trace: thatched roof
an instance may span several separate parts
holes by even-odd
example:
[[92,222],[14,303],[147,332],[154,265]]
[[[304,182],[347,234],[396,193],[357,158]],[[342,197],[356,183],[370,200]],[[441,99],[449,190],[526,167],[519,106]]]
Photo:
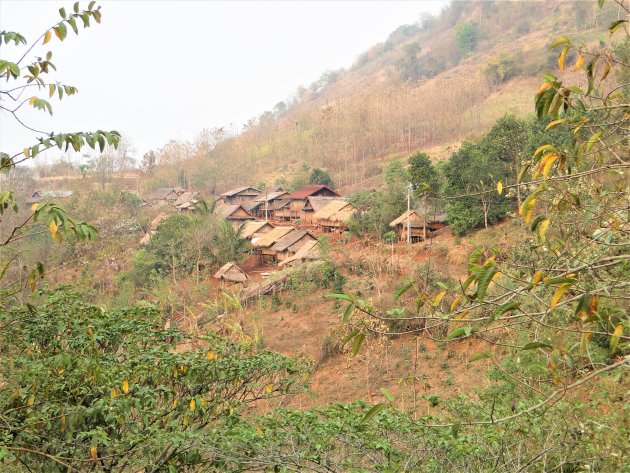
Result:
[[200,196],[200,193],[196,191],[186,191],[181,194],[175,201],[173,205],[177,207],[185,204],[190,203],[194,200],[198,201],[198,197]]
[[181,188],[167,187],[165,188],[160,188],[156,189],[147,196],[147,199],[152,200],[163,200],[169,198],[173,199],[173,200],[177,199],[179,195],[185,192],[185,190]]
[[295,230],[294,227],[288,226],[279,226],[266,233],[262,235],[260,239],[252,241],[253,247],[258,247],[265,248],[270,247],[286,235],[286,234]]
[[230,197],[241,193],[245,191],[250,191],[250,193],[260,194],[260,190],[257,189],[252,187],[247,186],[245,187],[238,187],[227,191],[221,194],[222,197]]
[[307,202],[304,207],[304,210],[312,210],[316,212],[318,211],[330,203],[335,201],[346,202],[346,200],[342,198],[327,196],[312,196],[307,199]]
[[324,185],[307,185],[295,191],[288,196],[289,199],[296,200],[302,200],[314,195],[323,190],[325,190],[330,194],[341,197],[335,190],[334,190]]
[[302,231],[296,230],[291,232],[290,232],[276,242],[271,248],[272,251],[282,252],[302,239],[305,238],[312,241],[317,241],[317,238],[308,231]]
[[[238,220],[252,220],[255,218],[240,204],[220,204],[215,206],[215,213],[225,219]],[[233,214],[240,209],[248,215],[240,215],[234,216]]]
[[247,274],[239,267],[235,263],[229,262],[223,266],[215,273],[213,277],[217,279],[222,279],[234,282],[245,282],[248,278]]
[[412,227],[419,226],[423,225],[424,219],[414,210],[410,211],[406,211],[400,216],[389,224],[390,227],[395,227],[401,224],[407,225],[409,219]]
[[314,214],[314,219],[317,220],[323,219],[344,222],[350,219],[357,210],[350,203],[343,201],[334,201],[329,203]]
[[254,234],[260,232],[260,230],[267,226],[273,229],[274,227],[271,223],[264,221],[250,221],[243,222],[241,233],[241,238],[249,238],[254,236]]
[[279,210],[285,207],[290,204],[291,201],[288,199],[281,199],[283,200],[278,200],[274,201],[268,209],[272,211]]
[[305,243],[296,253],[296,254],[280,262],[279,265],[281,267],[288,264],[298,261],[309,260],[315,260],[321,257],[319,242],[320,241],[314,240]]

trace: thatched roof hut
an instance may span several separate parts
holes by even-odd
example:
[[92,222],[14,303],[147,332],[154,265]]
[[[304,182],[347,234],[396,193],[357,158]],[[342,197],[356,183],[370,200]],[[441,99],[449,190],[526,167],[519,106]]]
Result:
[[246,282],[248,278],[247,274],[238,266],[234,263],[230,262],[223,266],[215,273],[213,277],[220,280],[225,281],[233,282],[242,283]]

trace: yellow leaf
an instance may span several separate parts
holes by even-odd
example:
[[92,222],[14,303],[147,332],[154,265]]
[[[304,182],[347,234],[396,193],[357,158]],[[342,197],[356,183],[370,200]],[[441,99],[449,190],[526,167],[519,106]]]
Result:
[[584,62],[584,56],[580,53],[578,56],[578,57],[574,66],[573,70],[576,71],[581,68]]
[[60,428],[61,432],[64,432],[66,428],[67,419],[65,415],[62,414],[60,418]]
[[127,394],[129,390],[129,384],[128,380],[123,380],[121,384],[121,389],[124,394]]
[[570,286],[569,284],[561,284],[556,290],[552,298],[550,303],[550,307],[551,309],[555,309],[559,301],[565,293],[566,293]]
[[177,407],[178,403],[178,399],[174,399],[172,402],[172,406],[173,408]]
[[110,392],[110,397],[111,399],[115,399],[118,395],[118,392],[116,388],[112,388]]
[[91,447],[90,450],[90,455],[95,464],[96,462],[97,464],[98,460],[97,447]]
[[592,296],[591,297],[589,307],[589,313],[592,314],[596,311],[598,306],[599,296],[595,295],[594,295]]
[[173,377],[176,378],[178,377],[178,372],[177,368],[174,368],[173,371]]
[[619,324],[615,329],[611,338],[610,343],[610,348],[613,353],[616,349],[620,338],[623,333],[623,325]]
[[523,212],[523,215],[525,223],[529,223],[533,214],[533,213],[537,200],[538,199],[534,198],[532,199],[531,199],[526,207]]
[[501,195],[503,191],[503,185],[501,181],[500,180],[497,184],[497,191],[499,195]]
[[44,37],[43,43],[44,45],[48,43],[52,37],[52,32],[49,30],[45,32]]
[[26,147],[23,149],[23,153],[27,159],[28,158],[30,157],[30,148]]
[[560,119],[552,121],[546,126],[545,131],[549,130],[566,121],[566,119]]
[[29,102],[28,100],[29,105],[33,105],[37,99],[37,97],[36,96],[32,96],[29,100]]
[[603,81],[608,75],[611,69],[611,65],[609,61],[607,60],[604,65],[603,72],[602,70],[602,75],[600,80]]
[[458,294],[454,299],[452,303],[451,302],[450,310],[452,311],[457,307],[460,302],[462,298],[462,294]]
[[550,220],[545,218],[539,225],[538,228],[538,233],[541,239],[544,239],[547,231],[550,224]]
[[433,306],[437,306],[445,295],[447,291],[443,291],[439,293],[432,299],[432,304]]
[[211,361],[217,359],[216,355],[210,350],[208,350],[207,355],[207,359]]
[[187,426],[189,422],[188,417],[189,416],[184,415],[183,418],[183,425],[186,426]]
[[39,207],[39,204],[37,203],[35,203],[31,205],[31,211],[35,212]]
[[27,400],[27,406],[32,406],[34,403],[35,399],[33,395],[31,395]]
[[234,407],[230,407],[229,410],[229,415],[232,415],[234,412]]
[[592,335],[592,332],[584,332],[582,335],[581,339],[580,350],[582,353],[586,352],[587,347],[590,339]]
[[540,86],[536,93],[537,96],[541,94],[545,91],[549,89],[552,85],[552,83],[546,81]]
[[264,433],[264,432],[261,426],[259,425],[257,425],[256,429],[256,433],[259,435],[263,435]]
[[558,59],[558,66],[561,72],[562,71],[564,70],[564,65],[566,57],[567,54],[569,50],[569,46],[565,46],[562,50]]
[[191,398],[189,405],[189,409],[190,411],[194,411],[196,408],[196,402],[194,398],[192,400]]
[[53,236],[57,233],[58,229],[58,228],[55,221],[54,220],[50,222],[49,227],[51,235]]
[[495,282],[501,275],[502,273],[499,271],[497,271],[493,276],[491,280],[491,282]]
[[273,386],[272,384],[268,384],[265,388],[265,392],[269,394],[273,392]]

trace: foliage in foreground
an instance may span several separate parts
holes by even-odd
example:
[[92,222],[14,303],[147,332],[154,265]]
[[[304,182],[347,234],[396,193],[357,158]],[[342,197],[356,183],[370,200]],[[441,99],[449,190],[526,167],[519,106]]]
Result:
[[193,338],[176,329],[162,329],[163,321],[155,308],[140,306],[110,311],[83,303],[79,294],[63,290],[46,294],[47,298],[37,309],[31,306],[0,313],[0,382],[4,388],[0,391],[0,456],[6,467],[46,471],[88,470],[94,468],[105,471],[139,470],[162,471],[170,466],[209,461],[202,448],[204,432],[216,426],[220,430],[239,419],[241,410],[258,400],[279,396],[299,389],[305,364],[255,347],[233,344],[213,334]]

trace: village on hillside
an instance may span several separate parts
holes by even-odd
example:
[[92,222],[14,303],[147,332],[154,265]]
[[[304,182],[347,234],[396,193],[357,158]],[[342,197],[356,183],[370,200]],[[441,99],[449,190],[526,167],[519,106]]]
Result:
[[[154,218],[140,243],[145,245],[158,230],[160,222],[173,213],[179,212],[190,213],[212,212],[224,219],[240,231],[240,236],[250,241],[252,246],[252,255],[241,267],[234,262],[228,262],[215,273],[214,277],[223,283],[232,284],[246,284],[252,274],[264,279],[275,266],[280,269],[300,262],[318,260],[321,254],[319,237],[326,234],[336,238],[348,230],[347,223],[358,211],[348,200],[337,191],[323,184],[311,184],[290,192],[278,186],[261,190],[251,186],[244,186],[227,190],[214,199],[207,200],[198,192],[178,187],[158,188],[144,197],[146,203],[158,209],[160,213]],[[399,241],[418,242],[430,237],[432,233],[445,225],[445,217],[426,218],[416,210],[410,209],[391,222],[390,226],[396,234]]]

